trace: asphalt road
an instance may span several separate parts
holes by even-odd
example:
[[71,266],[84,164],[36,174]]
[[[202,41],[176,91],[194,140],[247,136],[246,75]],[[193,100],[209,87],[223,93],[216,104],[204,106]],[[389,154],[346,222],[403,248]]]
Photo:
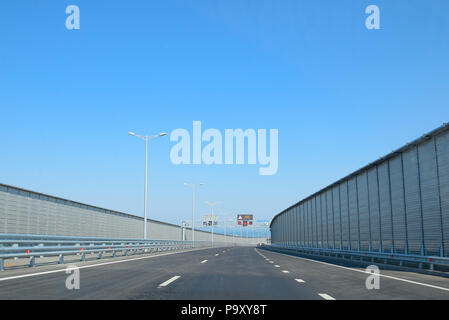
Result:
[[40,267],[21,270],[5,271],[0,274],[0,299],[135,299],[228,300],[250,299],[255,300],[289,300],[398,299],[449,299],[449,278],[399,271],[381,270],[380,289],[368,290],[365,286],[367,275],[362,268],[343,266],[291,256],[251,247],[229,247],[170,253],[156,256],[136,256],[123,259],[112,259],[80,264],[80,290],[70,290],[66,289],[66,280],[69,275],[65,273],[65,266]]

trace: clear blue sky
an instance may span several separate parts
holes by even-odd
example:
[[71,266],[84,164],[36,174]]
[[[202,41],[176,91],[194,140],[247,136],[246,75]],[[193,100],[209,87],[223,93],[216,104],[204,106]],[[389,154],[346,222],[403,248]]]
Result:
[[[191,129],[193,120],[201,120],[204,128],[254,128],[279,129],[279,170],[275,176],[258,176],[258,166],[173,166],[168,155],[173,144],[165,137],[152,141],[150,153],[150,217],[174,223],[191,218],[191,194],[184,182],[205,183],[198,195],[198,216],[209,211],[203,201],[221,201],[216,210],[220,214],[253,213],[258,219],[268,219],[291,204],[449,120],[449,4],[447,0],[344,1],[286,0],[102,1],[5,1],[0,4],[0,182],[143,216],[144,142],[127,135],[128,131],[150,134],[182,128]],[[366,30],[365,25],[365,7],[371,4],[379,5],[381,13],[381,30]],[[81,30],[65,29],[65,7],[72,4],[78,5],[81,12]]]

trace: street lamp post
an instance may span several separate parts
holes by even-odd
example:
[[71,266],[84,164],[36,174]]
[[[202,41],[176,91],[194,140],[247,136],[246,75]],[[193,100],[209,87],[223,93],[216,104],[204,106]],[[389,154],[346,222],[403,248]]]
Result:
[[205,183],[201,183],[197,185],[193,184],[184,183],[184,185],[192,188],[192,238],[193,246],[195,245],[194,230],[194,224],[195,220],[194,215],[194,191],[196,186],[203,186],[204,184]]
[[144,199],[144,238],[146,241],[147,237],[147,206],[148,184],[148,158],[149,140],[158,137],[167,135],[168,134],[164,132],[157,134],[159,135],[148,136],[144,136],[136,134],[133,132],[128,132],[129,135],[134,136],[141,139],[145,141],[145,178]]
[[214,232],[213,234],[214,228],[213,211],[213,207],[219,203],[220,202],[210,202],[206,201],[205,203],[210,206],[211,210],[211,214],[212,228],[212,234],[211,232],[212,239],[211,237],[212,241],[212,248],[214,245],[214,236],[213,238]]

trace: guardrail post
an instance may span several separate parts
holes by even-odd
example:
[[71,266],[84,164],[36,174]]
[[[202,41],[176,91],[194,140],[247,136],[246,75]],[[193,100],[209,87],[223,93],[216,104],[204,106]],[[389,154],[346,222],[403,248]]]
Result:
[[35,265],[35,258],[36,257],[32,256],[31,255],[29,265],[30,267],[34,267]]
[[4,259],[2,258],[0,258],[0,271],[4,271]]
[[64,262],[64,258],[62,254],[59,255],[58,264],[63,264]]
[[[44,243],[40,243],[39,245],[38,243],[38,247],[43,247],[46,245]],[[44,258],[44,255],[41,255],[38,257],[43,258]]]

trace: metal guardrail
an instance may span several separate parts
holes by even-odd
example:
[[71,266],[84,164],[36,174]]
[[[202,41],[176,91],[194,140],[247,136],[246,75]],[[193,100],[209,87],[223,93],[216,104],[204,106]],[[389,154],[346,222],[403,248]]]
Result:
[[404,266],[404,263],[410,263],[417,264],[418,268],[423,269],[426,265],[429,270],[433,271],[435,266],[443,266],[447,268],[449,267],[449,258],[438,256],[426,256],[392,253],[385,253],[369,251],[362,251],[330,249],[296,246],[288,245],[271,244],[269,245],[264,245],[265,248],[277,251],[282,251],[307,254],[312,255],[325,256],[346,259],[363,261],[368,259],[374,263],[375,259],[382,260],[383,264],[390,264],[394,262],[400,266]]
[[102,259],[105,253],[112,253],[112,257],[116,257],[117,253],[126,256],[130,254],[141,254],[162,251],[169,251],[205,247],[213,247],[217,246],[230,245],[230,243],[215,242],[207,241],[194,241],[162,240],[122,239],[93,238],[85,237],[71,237],[17,234],[0,234],[0,271],[4,271],[5,267],[4,262],[7,259],[22,258],[29,258],[29,266],[32,267],[36,265],[36,258],[58,256],[58,264],[63,264],[65,256],[80,255],[80,261],[85,261],[86,254],[98,254],[98,259]]

